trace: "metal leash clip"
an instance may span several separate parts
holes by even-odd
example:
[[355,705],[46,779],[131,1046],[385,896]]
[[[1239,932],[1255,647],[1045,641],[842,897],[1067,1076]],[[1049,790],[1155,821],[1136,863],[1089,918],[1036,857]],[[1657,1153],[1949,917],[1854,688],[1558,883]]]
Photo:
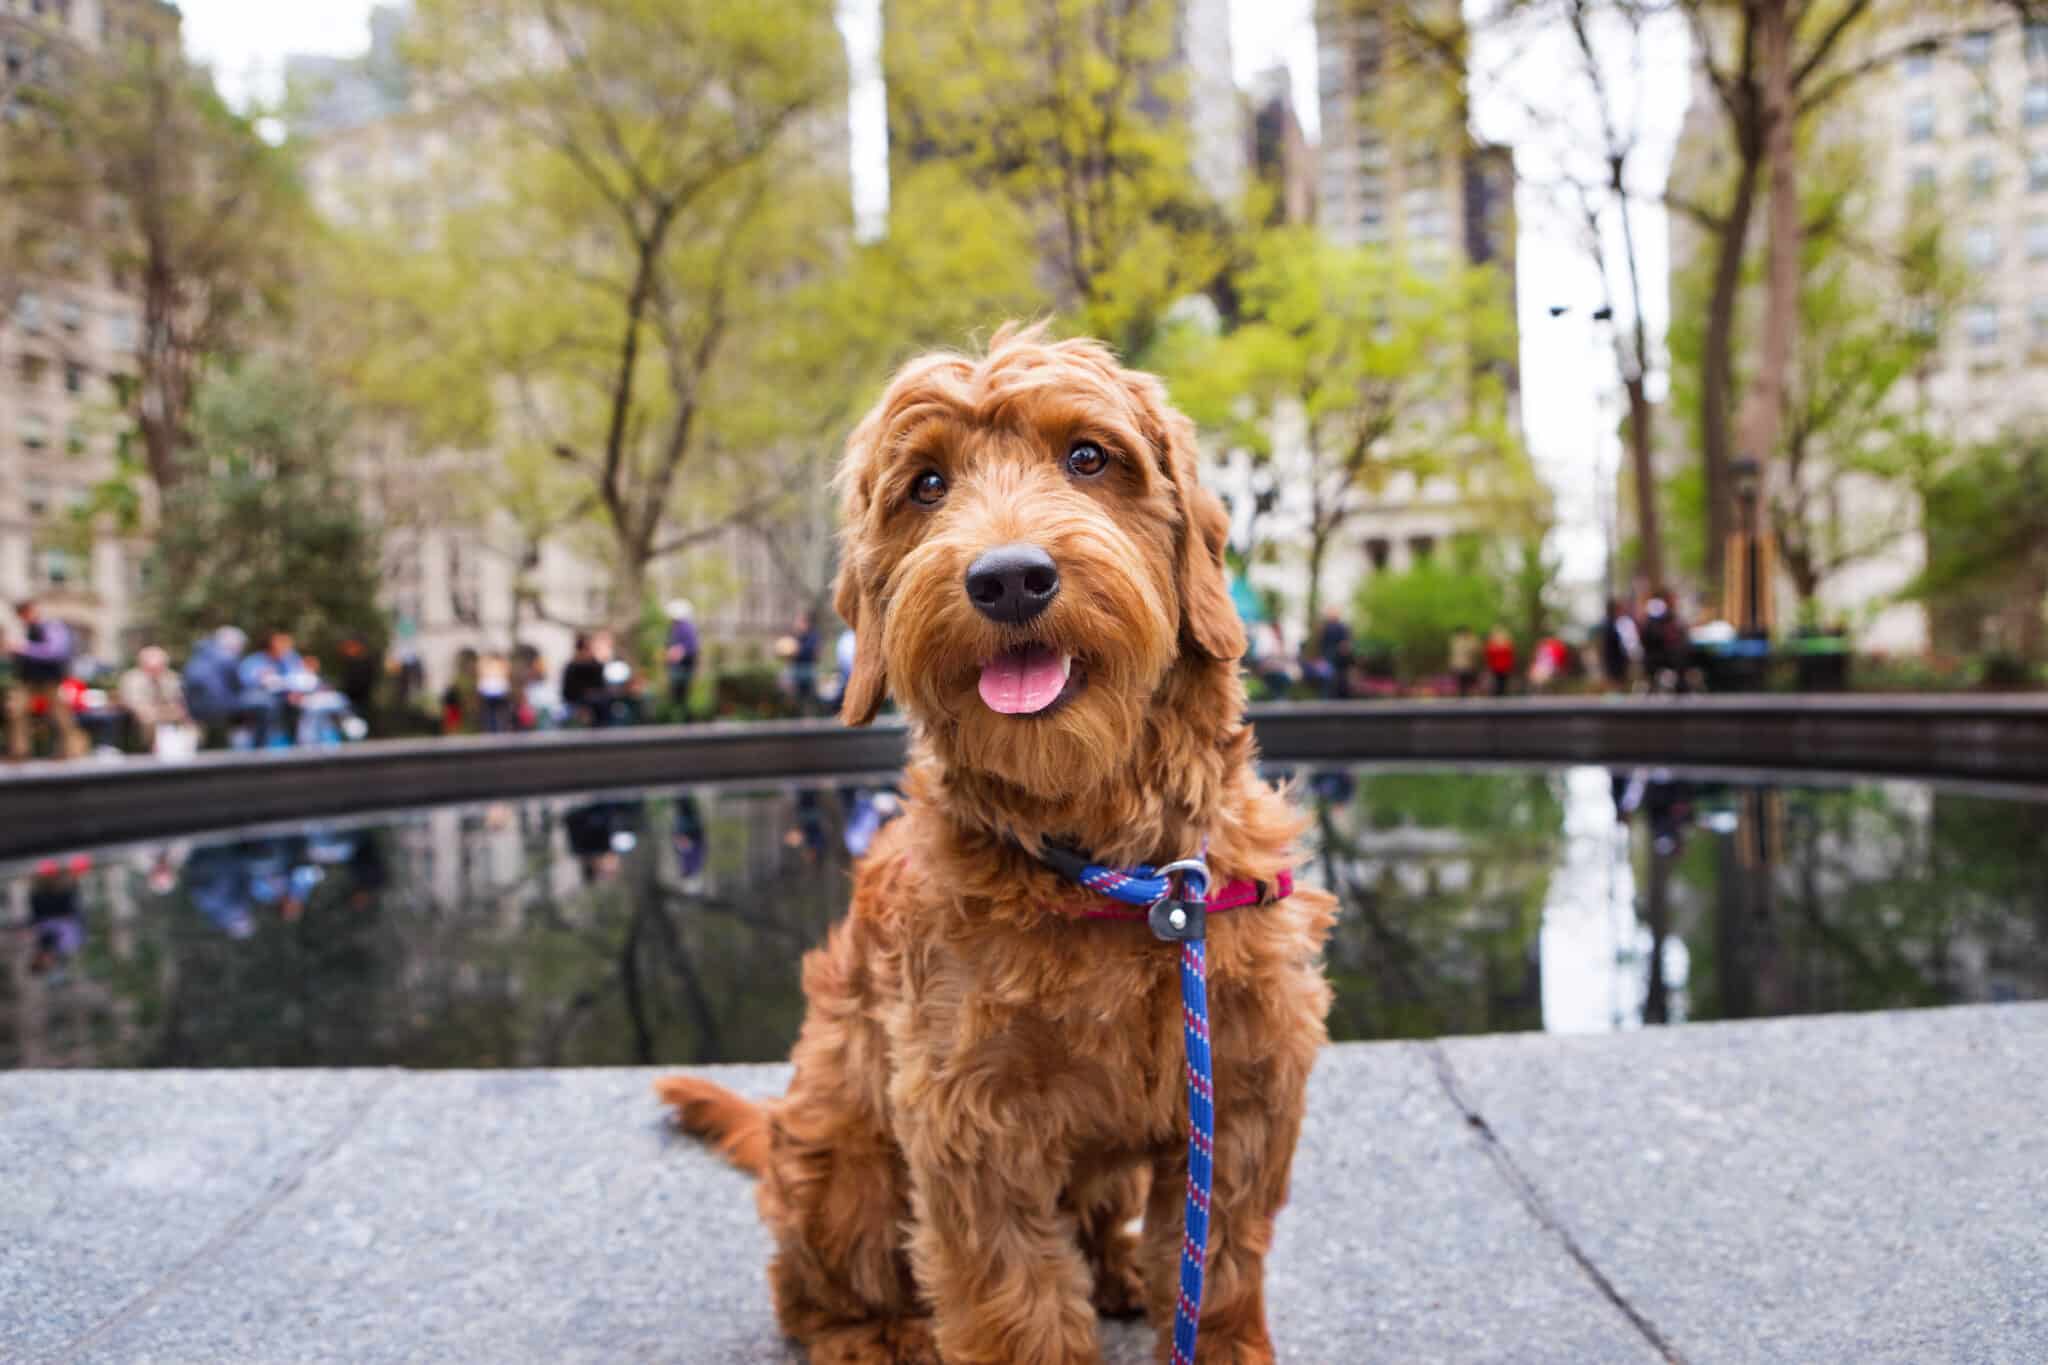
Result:
[[1167,878],[1172,889],[1149,907],[1146,920],[1155,937],[1163,941],[1179,943],[1202,940],[1206,937],[1206,894],[1211,874],[1202,858],[1187,858],[1170,863],[1158,869],[1156,875]]

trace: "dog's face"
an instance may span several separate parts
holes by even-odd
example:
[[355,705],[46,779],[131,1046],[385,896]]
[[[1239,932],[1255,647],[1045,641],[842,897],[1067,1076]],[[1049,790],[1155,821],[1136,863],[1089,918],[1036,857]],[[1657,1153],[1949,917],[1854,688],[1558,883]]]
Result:
[[992,774],[1040,796],[1055,797],[1106,777],[1129,759],[1154,696],[1176,666],[1228,664],[1244,652],[1244,635],[1227,591],[1222,554],[1227,525],[1220,503],[1196,485],[1193,426],[1168,408],[1155,378],[1122,369],[1103,347],[1088,341],[1045,342],[1033,331],[1003,330],[982,359],[937,354],[906,365],[851,439],[842,473],[844,541],[836,607],[856,632],[856,661],[843,708],[850,723],[865,723],[891,691],[954,763]]

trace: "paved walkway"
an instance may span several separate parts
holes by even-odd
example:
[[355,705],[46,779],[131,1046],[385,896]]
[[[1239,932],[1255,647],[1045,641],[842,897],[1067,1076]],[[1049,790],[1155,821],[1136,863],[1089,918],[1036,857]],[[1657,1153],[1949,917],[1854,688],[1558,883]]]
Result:
[[[1302,1362],[2048,1360],[2048,1004],[1767,1022],[1575,1039],[1528,1036],[1333,1048],[1317,1069],[1308,1128],[1271,1268],[1270,1298],[1284,1360]],[[775,1333],[760,1268],[766,1251],[744,1179],[664,1131],[642,1071],[538,1072],[13,1073],[0,1081],[0,1361],[780,1362],[792,1358]],[[758,1093],[779,1087],[780,1068],[732,1068],[723,1079]],[[1140,1335],[1110,1333],[1112,1361],[1149,1359]]]

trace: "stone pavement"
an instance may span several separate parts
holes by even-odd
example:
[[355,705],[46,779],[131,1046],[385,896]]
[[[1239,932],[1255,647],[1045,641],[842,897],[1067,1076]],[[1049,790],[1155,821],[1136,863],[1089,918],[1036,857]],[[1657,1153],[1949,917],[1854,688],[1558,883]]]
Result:
[[[2048,1004],[1677,1028],[1598,1038],[1523,1036],[1334,1047],[1322,1061],[1268,1286],[1282,1359],[1296,1362],[2045,1360],[2048,1349]],[[0,1085],[0,1361],[778,1362],[795,1359],[776,1335],[761,1271],[766,1252],[745,1179],[664,1130],[644,1071],[470,1073],[284,1072],[10,1073]],[[781,1068],[728,1068],[721,1079],[755,1093],[775,1091]],[[1109,1332],[1112,1362],[1149,1359],[1142,1333]]]

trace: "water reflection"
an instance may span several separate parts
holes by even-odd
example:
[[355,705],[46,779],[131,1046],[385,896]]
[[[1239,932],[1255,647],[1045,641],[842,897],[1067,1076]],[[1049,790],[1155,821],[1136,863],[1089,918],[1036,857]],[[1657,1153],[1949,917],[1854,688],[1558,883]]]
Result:
[[[625,798],[536,801],[403,814],[371,822],[272,831],[47,862],[0,873],[9,934],[0,968],[0,1065],[197,1066],[274,1065],[540,1066],[775,1059],[785,1053],[802,1013],[797,960],[844,908],[850,863],[898,807],[889,788],[848,782],[742,790],[686,788]],[[1585,1031],[1708,1018],[2048,996],[2048,887],[2038,875],[2048,807],[1935,794],[1911,783],[1825,790],[1716,785],[1665,772],[1449,773],[1331,769],[1294,774],[1312,817],[1312,879],[1337,889],[1343,910],[1328,953],[1340,1039],[1533,1029]]]

